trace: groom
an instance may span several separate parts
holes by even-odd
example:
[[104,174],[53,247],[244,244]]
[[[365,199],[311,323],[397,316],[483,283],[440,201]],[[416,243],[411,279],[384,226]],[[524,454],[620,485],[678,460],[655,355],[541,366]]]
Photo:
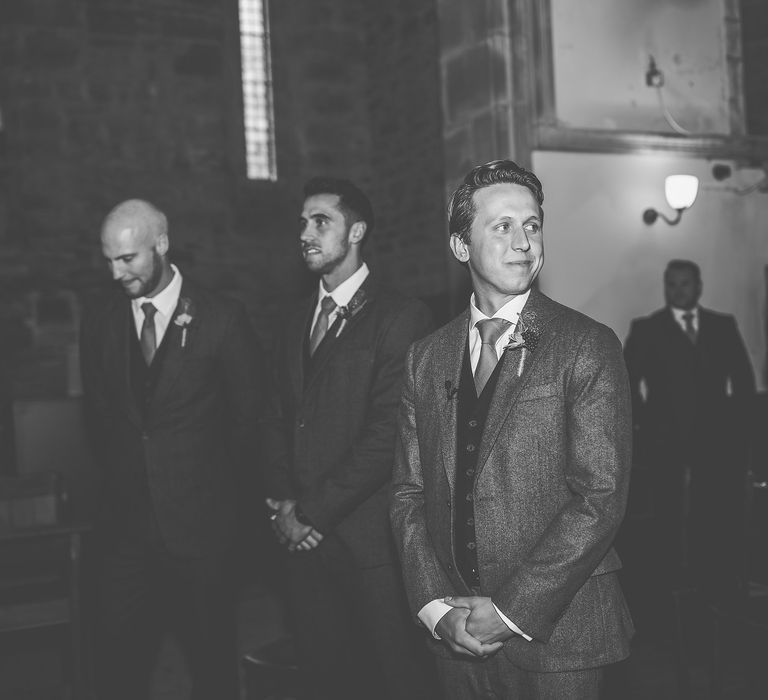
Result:
[[454,194],[449,207],[450,245],[454,256],[469,269],[474,292],[467,310],[447,325],[411,347],[407,358],[405,386],[401,403],[391,513],[412,610],[432,636],[444,698],[460,700],[473,697],[598,699],[605,665],[628,656],[632,625],[616,575],[621,563],[611,544],[624,514],[629,479],[631,430],[629,390],[620,342],[608,328],[544,296],[532,286],[543,264],[543,192],[538,177],[510,161],[494,161],[472,169]]

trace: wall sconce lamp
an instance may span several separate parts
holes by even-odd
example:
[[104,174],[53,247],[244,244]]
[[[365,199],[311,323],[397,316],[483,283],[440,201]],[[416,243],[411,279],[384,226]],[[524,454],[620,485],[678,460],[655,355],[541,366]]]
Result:
[[676,217],[671,219],[651,207],[643,212],[643,221],[648,225],[652,225],[660,216],[668,225],[675,225],[679,223],[682,217],[683,211],[691,207],[696,199],[700,182],[697,177],[692,175],[669,175],[665,181],[665,194],[668,205],[677,211]]

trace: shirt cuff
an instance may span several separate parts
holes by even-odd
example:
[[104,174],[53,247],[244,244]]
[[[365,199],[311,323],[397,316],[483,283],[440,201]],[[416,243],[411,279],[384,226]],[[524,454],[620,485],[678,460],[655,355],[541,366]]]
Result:
[[511,630],[524,638],[528,642],[532,641],[532,637],[523,632],[523,631],[510,620],[504,614],[496,605],[492,603],[496,611],[502,620]]
[[[419,612],[417,616],[420,620],[430,632],[434,638],[438,640],[442,638],[435,631],[436,625],[444,615],[453,608],[439,599],[435,599],[424,606]],[[512,631],[521,636],[527,641],[532,641],[532,637],[523,632],[521,629],[505,616],[499,608],[494,604],[494,608],[502,620]]]
[[440,636],[436,634],[435,629],[437,624],[444,615],[453,608],[446,604],[440,599],[435,599],[424,606],[417,615],[419,619],[431,633],[434,638],[440,640]]

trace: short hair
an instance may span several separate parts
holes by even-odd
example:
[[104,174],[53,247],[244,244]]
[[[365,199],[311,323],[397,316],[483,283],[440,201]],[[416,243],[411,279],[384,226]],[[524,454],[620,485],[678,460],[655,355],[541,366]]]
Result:
[[539,207],[539,212],[543,223],[544,214],[542,205],[544,197],[541,183],[535,174],[510,160],[495,160],[475,167],[468,173],[454,192],[448,205],[449,234],[457,236],[466,243],[470,243],[470,231],[476,213],[476,209],[473,197],[475,192],[483,188],[496,184],[504,183],[520,185],[527,188],[531,192]]
[[664,275],[665,279],[668,273],[675,270],[686,270],[692,273],[696,282],[701,284],[701,274],[699,266],[693,261],[681,259],[674,259],[668,262]]
[[366,236],[372,232],[375,222],[373,208],[369,199],[356,185],[347,179],[321,176],[310,179],[304,186],[304,194],[305,198],[316,195],[325,194],[333,194],[339,196],[339,207],[344,216],[347,227],[358,221],[363,221],[366,225]]

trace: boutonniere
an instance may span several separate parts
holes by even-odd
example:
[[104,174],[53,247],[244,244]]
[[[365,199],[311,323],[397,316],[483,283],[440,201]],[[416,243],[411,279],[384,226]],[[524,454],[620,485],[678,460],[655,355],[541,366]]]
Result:
[[336,310],[341,321],[336,333],[336,337],[338,337],[349,320],[359,313],[368,300],[364,289],[360,288],[355,294],[347,305],[341,306]]
[[534,328],[526,326],[521,316],[520,317],[507,345],[504,347],[504,351],[511,351],[520,350],[520,356],[517,371],[517,377],[521,376],[528,354],[534,351],[539,340],[539,334]]
[[174,323],[182,329],[181,347],[184,348],[186,344],[187,332],[189,326],[194,319],[194,308],[191,300],[185,296],[180,299],[181,311],[174,319]]

